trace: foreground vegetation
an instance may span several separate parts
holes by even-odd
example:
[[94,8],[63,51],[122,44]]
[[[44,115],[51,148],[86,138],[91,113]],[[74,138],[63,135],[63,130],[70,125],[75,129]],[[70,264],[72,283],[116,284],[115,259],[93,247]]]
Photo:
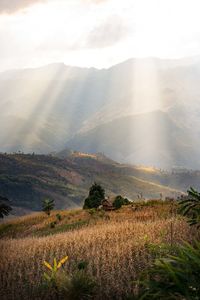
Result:
[[140,288],[141,296],[137,297],[144,300],[153,299],[160,299],[171,300],[175,299],[180,300],[186,299],[187,300],[200,300],[200,288],[199,284],[200,270],[200,242],[195,242],[194,245],[188,244],[190,243],[185,243],[177,248],[175,255],[169,255],[165,258],[157,259],[154,263],[152,267],[147,270],[143,280],[140,279]]
[[[42,213],[20,218],[1,225],[0,229],[2,238],[0,243],[1,261],[0,267],[1,299],[88,299],[95,293],[94,299],[125,299],[130,298],[135,300],[140,291],[140,285],[138,281],[142,274],[152,266],[155,260],[169,254],[176,255],[184,241],[191,242],[199,238],[199,233],[195,226],[191,227],[185,218],[177,213],[177,204],[153,201],[148,203],[139,203],[135,207],[129,206],[124,207],[117,211],[104,213],[93,210],[80,210],[65,212],[53,212],[49,217]],[[44,278],[45,267],[44,260],[52,265],[56,257],[58,261],[67,256],[69,258],[59,271],[59,289],[46,288]],[[50,226],[58,213],[62,219],[57,221],[54,228]],[[75,293],[84,289],[84,297]],[[70,224],[75,224],[80,221],[79,226],[66,227]],[[68,275],[63,278],[63,272]],[[173,298],[177,299],[190,299],[188,298]]]

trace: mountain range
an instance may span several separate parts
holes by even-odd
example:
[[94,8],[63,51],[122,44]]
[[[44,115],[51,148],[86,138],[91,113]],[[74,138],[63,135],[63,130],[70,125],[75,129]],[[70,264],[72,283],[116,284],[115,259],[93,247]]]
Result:
[[90,154],[67,150],[49,155],[27,154],[0,154],[0,188],[1,196],[9,198],[14,214],[25,214],[31,211],[40,211],[42,207],[42,201],[46,198],[55,199],[56,209],[68,209],[82,206],[84,201],[88,194],[89,188],[95,181],[100,184],[105,190],[107,196],[121,195],[134,201],[141,197],[146,199],[150,198],[157,199],[168,197],[176,197],[187,191],[188,187],[191,185],[195,188],[199,189],[200,171],[177,170],[172,172],[168,172],[163,170],[152,168],[131,166],[126,164],[121,164],[114,161],[101,154],[90,155]]
[[145,165],[168,169],[175,167],[181,167],[196,169],[200,168],[199,156],[200,152],[200,91],[199,87],[200,71],[200,57],[193,57],[174,60],[167,60],[155,58],[144,58],[130,59],[108,69],[82,68],[67,66],[59,63],[33,69],[12,70],[0,73],[0,106],[1,110],[0,129],[0,152],[14,152],[18,151],[27,152],[45,153],[58,152],[66,148],[89,153],[101,152],[122,163],[130,163],[136,165]]

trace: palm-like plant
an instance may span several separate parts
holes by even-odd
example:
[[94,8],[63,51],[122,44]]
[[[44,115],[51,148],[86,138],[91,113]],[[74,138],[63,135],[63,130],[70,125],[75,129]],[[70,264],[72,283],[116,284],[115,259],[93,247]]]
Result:
[[185,199],[180,201],[179,203],[180,207],[180,211],[184,216],[188,216],[189,217],[189,221],[188,221],[190,225],[197,225],[197,227],[200,227],[200,193],[191,187],[188,191],[188,197]]
[[53,199],[45,199],[42,204],[42,210],[49,216],[51,212],[52,209],[53,211],[54,205],[55,207],[54,201]]
[[3,218],[4,216],[8,216],[10,212],[12,209],[9,205],[4,202],[8,202],[9,200],[7,198],[0,196],[0,218]]
[[200,299],[200,287],[199,283],[200,273],[200,242],[196,242],[194,246],[187,243],[180,247],[176,255],[161,259],[157,260],[154,264],[151,269],[148,269],[140,283],[140,295],[135,299],[146,300],[150,299],[177,300],[196,300]]
[[64,264],[68,259],[68,256],[64,256],[66,257],[62,258],[58,263],[55,257],[54,260],[53,265],[52,265],[46,261],[44,261],[44,265],[49,269],[47,270],[51,272],[49,274],[45,272],[44,273],[44,278],[48,283],[52,283],[53,285],[56,284],[56,278],[58,271]]

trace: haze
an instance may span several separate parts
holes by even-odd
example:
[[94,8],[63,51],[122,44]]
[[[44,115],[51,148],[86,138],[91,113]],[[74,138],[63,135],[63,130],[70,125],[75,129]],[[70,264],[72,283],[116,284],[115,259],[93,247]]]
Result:
[[191,168],[200,168],[199,156],[200,116],[199,86],[200,72],[200,20],[199,16],[200,2],[193,0],[187,1],[171,0],[167,1],[155,0],[95,0],[15,0],[11,1],[0,1],[0,71],[0,107],[1,111],[0,128],[0,152],[18,151],[44,153],[63,151],[67,147],[74,150],[92,153],[102,152],[116,161],[168,168],[175,166]]
[[200,4],[199,0],[170,0],[166,1],[154,0],[73,0],[16,0],[10,1],[0,0],[0,71],[17,68],[35,67],[55,62],[63,62],[68,65],[103,68],[108,67],[132,57],[139,57],[154,56],[164,58],[177,58],[199,54],[200,42],[200,20],[199,16]]

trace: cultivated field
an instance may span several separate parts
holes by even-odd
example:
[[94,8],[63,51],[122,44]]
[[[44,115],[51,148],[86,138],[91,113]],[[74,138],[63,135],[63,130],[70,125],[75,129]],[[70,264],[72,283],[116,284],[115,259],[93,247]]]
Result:
[[[0,268],[1,299],[51,299],[50,293],[44,294],[41,290],[41,284],[43,280],[44,267],[43,262],[45,260],[52,263],[54,258],[60,259],[67,255],[69,258],[63,268],[68,274],[73,273],[80,261],[88,261],[87,272],[94,277],[98,285],[95,299],[123,299],[137,288],[136,281],[143,270],[149,266],[155,258],[161,256],[165,253],[171,251],[184,240],[190,241],[198,236],[196,230],[188,226],[184,218],[176,214],[176,208],[170,204],[159,204],[141,205],[134,212],[131,206],[124,207],[118,211],[108,213],[79,211],[69,212],[60,212],[62,219],[55,227],[49,229],[49,225],[56,213],[49,217],[41,214],[20,218],[1,225],[0,230],[2,238],[0,242],[1,261]],[[80,226],[67,226],[67,224],[76,224],[78,221]],[[2,234],[5,229],[6,235]],[[13,238],[15,228],[15,238]]]

